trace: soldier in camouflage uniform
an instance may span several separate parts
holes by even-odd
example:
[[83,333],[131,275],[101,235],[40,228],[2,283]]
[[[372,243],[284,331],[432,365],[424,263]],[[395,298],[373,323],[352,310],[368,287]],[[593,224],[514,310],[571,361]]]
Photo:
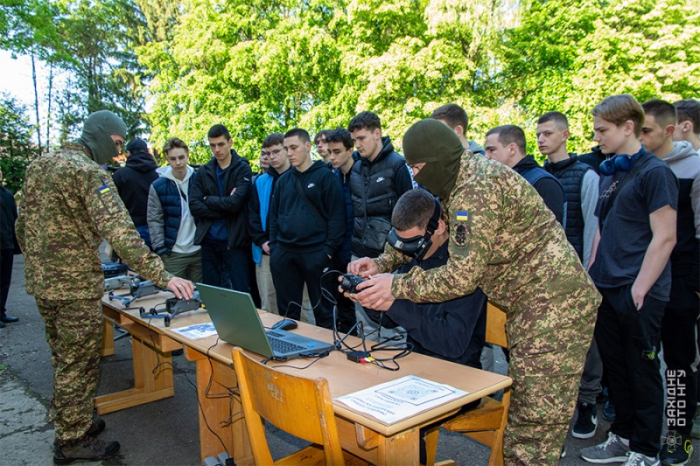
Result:
[[34,296],[46,327],[46,337],[52,352],[52,362],[55,372],[51,414],[55,424],[56,446],[54,460],[55,464],[65,464],[77,459],[101,459],[118,452],[118,442],[104,443],[93,437],[104,428],[104,421],[98,420],[93,423],[93,406],[99,371],[99,353],[102,335],[102,315],[100,301],[103,294],[104,279],[98,249],[104,237],[132,269],[159,286],[171,288],[178,297],[190,297],[193,290],[192,283],[173,276],[166,272],[160,258],[148,250],[136,230],[110,176],[98,165],[119,154],[117,146],[123,144],[127,128],[121,119],[110,111],[100,111],[90,115],[85,122],[81,138],[75,143],[67,143],[57,150],[39,158],[28,167],[23,188],[23,202],[17,225],[18,238],[24,254],[27,293]]
[[407,163],[414,169],[415,180],[440,198],[448,220],[450,232],[449,247],[450,257],[446,265],[426,271],[415,266],[408,274],[385,274],[411,259],[388,246],[383,255],[373,261],[366,258],[350,264],[349,272],[374,277],[357,288],[368,288],[356,296],[364,307],[375,307],[391,297],[419,302],[439,302],[467,295],[480,287],[492,301],[502,307],[508,315],[506,327],[510,352],[510,375],[513,379],[511,408],[504,443],[507,464],[557,464],[575,405],[578,383],[592,335],[596,311],[601,299],[559,224],[532,186],[510,169],[464,150],[459,140],[449,128],[434,120],[424,120],[412,126],[405,135],[403,145]]

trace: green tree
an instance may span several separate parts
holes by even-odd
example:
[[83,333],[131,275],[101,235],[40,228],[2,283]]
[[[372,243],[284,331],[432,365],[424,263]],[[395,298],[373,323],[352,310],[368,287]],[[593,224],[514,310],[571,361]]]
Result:
[[[36,72],[36,60],[46,61],[50,66],[58,60],[66,57],[61,45],[62,41],[56,26],[57,20],[64,10],[62,3],[42,0],[0,0],[0,48],[11,51],[15,55],[27,55],[31,57],[34,92],[34,105],[36,124],[37,129],[36,134],[38,145],[42,145],[39,85]],[[49,113],[46,117],[46,143],[48,147],[50,136],[51,119]],[[49,90],[46,98],[49,103],[53,97],[51,92],[53,74],[50,74],[48,86]]]
[[30,123],[26,107],[9,95],[3,93],[0,97],[0,167],[3,173],[3,184],[12,191],[16,192],[21,188],[24,178],[24,173],[28,163],[40,154],[40,148],[31,142],[31,137],[35,130],[35,126]]
[[523,124],[527,131],[529,147],[534,147],[534,131],[537,118],[546,111],[557,110],[568,115],[572,132],[570,150],[587,151],[591,148],[592,122],[591,109],[607,95],[630,93],[642,102],[653,97],[673,100],[700,94],[700,14],[695,0],[611,0],[533,0],[524,4],[519,12],[519,25],[506,30],[498,57],[503,68],[496,81],[503,94],[512,96],[516,105],[523,110],[524,118],[513,122]]
[[133,48],[146,39],[145,32],[146,23],[137,5],[131,0],[80,0],[70,5],[68,15],[61,20],[58,27],[64,40],[63,45],[68,54],[68,58],[60,62],[59,66],[70,75],[70,80],[59,99],[59,117],[62,127],[61,141],[75,136],[78,125],[92,112],[105,109],[113,111],[122,117],[127,125],[129,138],[141,135],[148,130],[145,112],[145,99],[141,68]]
[[193,162],[204,162],[210,158],[205,141],[206,132],[213,124],[224,123],[234,137],[236,150],[251,160],[259,158],[259,145],[268,133],[288,129],[295,125],[305,126],[312,131],[325,122],[332,111],[326,104],[341,86],[340,56],[333,33],[326,25],[334,16],[334,2],[315,2],[287,4],[266,0],[213,2],[209,0],[184,0],[179,22],[172,27],[172,40],[148,44],[139,49],[140,58],[154,78],[149,87],[155,98],[151,117],[153,124],[153,139],[158,144],[175,135],[191,145]]

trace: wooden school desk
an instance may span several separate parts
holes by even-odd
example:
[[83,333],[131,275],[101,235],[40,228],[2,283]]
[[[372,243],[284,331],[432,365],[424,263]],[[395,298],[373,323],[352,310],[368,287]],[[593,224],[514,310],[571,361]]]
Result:
[[[465,404],[509,386],[512,382],[509,377],[483,371],[414,353],[398,361],[401,369],[395,372],[379,368],[370,364],[358,364],[347,360],[345,355],[335,350],[329,355],[303,370],[282,367],[286,365],[302,367],[308,365],[313,359],[296,359],[286,362],[268,362],[269,366],[309,378],[323,377],[328,380],[332,398],[338,397],[409,375],[413,375],[455,387],[468,392],[467,396],[395,424],[387,426],[335,402],[334,409],[343,448],[376,465],[419,465],[419,429],[455,413]],[[187,360],[196,361],[197,387],[199,403],[201,459],[216,455],[226,449],[240,466],[254,464],[242,410],[237,396],[231,396],[230,392],[237,392],[236,376],[232,364],[232,346],[222,341],[215,345],[216,336],[193,341],[171,330],[201,322],[201,315],[177,317],[168,328],[159,328],[166,337],[184,344]],[[301,323],[295,332],[317,339],[332,342],[332,331]],[[278,320],[279,316],[260,311],[263,324],[268,327]],[[354,346],[359,340],[350,336],[349,343]]]
[[[102,356],[114,355],[114,323],[130,334],[132,342],[134,382],[134,388],[111,394],[95,397],[95,406],[100,415],[174,396],[174,384],[172,366],[172,351],[183,348],[180,343],[168,337],[163,331],[165,327],[163,319],[144,319],[140,317],[139,308],[143,307],[147,310],[175,295],[168,292],[161,292],[150,297],[140,299],[132,303],[127,310],[119,300],[109,300],[106,293],[102,300],[104,318],[103,331]],[[186,318],[189,325],[210,320],[204,309],[175,317],[174,322],[178,323],[178,319]],[[117,290],[117,294],[125,290]]]

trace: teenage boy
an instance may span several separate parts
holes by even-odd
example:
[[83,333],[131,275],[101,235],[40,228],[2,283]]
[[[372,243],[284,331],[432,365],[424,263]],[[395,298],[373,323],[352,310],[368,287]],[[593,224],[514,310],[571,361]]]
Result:
[[486,158],[497,161],[513,169],[531,184],[542,198],[545,204],[554,214],[558,222],[564,226],[565,196],[563,188],[559,180],[538,165],[533,156],[527,156],[525,134],[520,127],[513,125],[504,125],[492,129],[487,132],[485,145],[486,149]]
[[177,138],[171,138],[164,145],[163,152],[169,165],[151,186],[149,191],[147,215],[148,225],[154,252],[161,256],[167,270],[173,274],[199,283],[202,279],[201,246],[194,244],[196,226],[190,211],[188,202],[189,194],[195,178],[194,169],[188,165],[189,149],[185,142]]
[[253,259],[255,266],[255,275],[261,299],[261,308],[270,312],[278,313],[277,298],[270,268],[269,213],[273,190],[278,180],[291,166],[283,145],[284,137],[283,133],[272,133],[264,139],[262,152],[269,162],[269,166],[266,173],[256,177],[253,187],[249,207],[249,233],[252,239]]
[[249,267],[250,243],[246,230],[247,219],[245,209],[250,193],[252,170],[247,160],[243,158],[232,148],[233,142],[225,125],[218,124],[211,127],[208,133],[209,146],[213,156],[210,161],[199,169],[193,185],[189,201],[192,214],[197,220],[195,244],[201,245],[202,275],[203,283],[232,289],[243,292],[249,292]]
[[[345,272],[348,264],[351,260],[351,244],[354,220],[353,205],[350,189],[350,172],[357,159],[353,158],[354,146],[350,132],[341,128],[326,133],[326,140],[330,154],[329,159],[333,172],[337,175],[342,187],[345,202],[346,224],[344,239],[342,245],[334,257],[333,268],[338,271]],[[336,301],[338,330],[347,334],[356,323],[355,304],[341,293],[334,286],[334,294]]]
[[136,138],[126,146],[127,158],[126,165],[115,172],[113,178],[119,195],[127,208],[137,230],[147,246],[152,248],[147,221],[147,211],[148,195],[151,184],[158,179],[157,165],[153,156],[149,153],[146,141]]
[[[351,246],[353,259],[365,257],[373,258],[379,256],[384,249],[387,234],[391,228],[390,220],[394,205],[403,194],[413,188],[410,172],[403,157],[394,151],[394,147],[389,137],[383,137],[380,118],[374,112],[364,111],[355,116],[348,125],[348,130],[352,136],[360,161],[354,165],[351,173],[350,186],[353,201],[354,223],[352,242]],[[379,338],[377,325],[369,319],[360,304],[356,303],[356,318],[363,323],[364,333],[374,339]]]
[[[547,158],[543,168],[558,179],[562,185],[566,196],[567,216],[565,231],[568,240],[576,251],[585,268],[587,268],[597,227],[597,220],[595,210],[598,198],[598,176],[590,166],[578,161],[576,154],[568,154],[566,145],[569,135],[568,120],[564,114],[554,111],[543,114],[538,120],[536,132],[538,148]],[[572,430],[572,435],[577,438],[592,438],[595,434],[597,423],[597,413],[596,398],[601,393],[602,365],[595,341],[593,341],[586,360],[579,390],[579,397],[577,407],[577,419]]]
[[475,154],[485,155],[484,148],[473,141],[466,138],[466,133],[468,126],[468,116],[465,110],[457,104],[450,103],[442,106],[433,111],[431,118],[439,121],[445,124],[453,130],[460,140],[464,148],[469,150]]
[[333,329],[332,307],[329,300],[322,298],[321,287],[334,282],[329,278],[320,283],[325,271],[331,264],[331,259],[342,244],[345,231],[345,212],[342,190],[337,178],[323,161],[311,161],[311,142],[307,131],[296,127],[285,134],[283,143],[292,168],[279,179],[272,196],[269,224],[270,265],[277,296],[278,312],[293,319],[300,320],[303,289],[306,283],[317,326]]
[[674,103],[677,113],[677,120],[673,135],[673,141],[688,141],[696,151],[700,151],[700,101],[693,99],[684,99]]
[[314,143],[316,150],[318,154],[322,159],[324,163],[329,163],[329,159],[330,153],[328,148],[327,139],[327,135],[331,130],[320,130],[314,138]]
[[663,385],[658,357],[662,319],[671,288],[671,271],[669,259],[676,242],[676,229],[678,198],[678,182],[670,168],[642,145],[639,139],[644,121],[644,111],[634,97],[625,94],[608,97],[594,107],[594,138],[603,152],[615,155],[600,167],[600,196],[597,208],[599,225],[591,261],[590,274],[604,298],[598,312],[595,334],[616,414],[606,441],[599,445],[580,450],[584,460],[595,463],[622,462],[629,466],[658,465],[663,414]]
[[264,147],[261,150],[259,162],[260,168],[260,174],[262,174],[266,173],[269,167],[269,158],[268,151],[266,151]]
[[662,337],[663,353],[667,368],[666,373],[667,393],[666,415],[668,432],[661,453],[661,461],[675,465],[687,464],[692,453],[691,433],[693,425],[694,406],[697,399],[697,384],[695,374],[699,359],[695,329],[700,313],[700,250],[698,238],[700,238],[700,159],[689,141],[672,142],[676,120],[676,108],[668,102],[660,100],[651,100],[644,103],[645,118],[641,139],[648,150],[667,163],[679,180],[679,192],[677,220],[677,243],[671,255],[671,291],[662,322]]

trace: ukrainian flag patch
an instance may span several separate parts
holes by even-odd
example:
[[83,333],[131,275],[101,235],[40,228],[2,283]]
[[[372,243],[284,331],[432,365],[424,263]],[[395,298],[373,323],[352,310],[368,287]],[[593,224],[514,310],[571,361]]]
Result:
[[468,219],[469,215],[467,211],[457,211],[456,214],[456,221],[459,222],[464,222],[468,221]]
[[110,190],[110,189],[106,184],[98,188],[98,192],[101,194],[105,194],[111,191]]

